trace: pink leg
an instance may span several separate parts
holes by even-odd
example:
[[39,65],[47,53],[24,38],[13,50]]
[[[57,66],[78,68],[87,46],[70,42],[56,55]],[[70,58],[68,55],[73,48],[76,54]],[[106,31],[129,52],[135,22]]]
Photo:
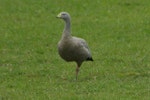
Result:
[[76,72],[76,81],[78,78],[79,67],[77,65]]
[[80,68],[80,67],[82,63],[83,62],[79,62],[77,63],[76,74],[76,81],[78,79],[78,75]]

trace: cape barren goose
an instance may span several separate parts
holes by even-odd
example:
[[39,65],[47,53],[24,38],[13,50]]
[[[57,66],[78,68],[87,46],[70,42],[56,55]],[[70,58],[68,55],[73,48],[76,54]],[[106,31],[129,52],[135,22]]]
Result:
[[63,19],[65,21],[65,25],[62,35],[61,39],[58,43],[58,51],[61,58],[68,62],[73,61],[75,61],[77,63],[76,72],[76,80],[78,76],[79,69],[83,61],[93,61],[90,51],[86,42],[84,39],[76,37],[73,37],[71,34],[71,26],[70,17],[69,13],[65,12],[62,12],[58,14],[57,17],[58,18]]

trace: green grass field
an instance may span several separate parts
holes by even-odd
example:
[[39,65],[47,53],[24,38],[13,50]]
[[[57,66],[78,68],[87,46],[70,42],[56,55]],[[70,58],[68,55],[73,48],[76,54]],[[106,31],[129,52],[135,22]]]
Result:
[[[93,0],[95,1],[87,0],[14,0],[0,0],[0,100],[150,100],[150,0]],[[60,58],[57,52],[57,43],[61,37],[64,26],[64,22],[60,19],[56,19],[56,15],[61,11],[65,11],[69,12],[72,18],[72,34],[85,39],[88,43],[93,55],[94,62],[84,62],[81,68],[78,81],[75,81],[75,71],[76,65],[74,62],[68,63]]]

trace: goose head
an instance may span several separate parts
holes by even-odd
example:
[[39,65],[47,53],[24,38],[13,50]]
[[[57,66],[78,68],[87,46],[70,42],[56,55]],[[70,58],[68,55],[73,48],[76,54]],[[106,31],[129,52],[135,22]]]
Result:
[[66,21],[66,20],[70,20],[70,16],[69,13],[65,12],[62,12],[60,13],[55,17],[58,18],[62,19]]

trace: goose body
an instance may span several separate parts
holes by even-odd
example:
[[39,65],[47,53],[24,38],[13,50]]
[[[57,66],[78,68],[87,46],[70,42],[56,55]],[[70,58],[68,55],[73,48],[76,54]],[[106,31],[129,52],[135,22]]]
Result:
[[93,61],[90,51],[87,44],[85,40],[81,38],[71,36],[71,32],[70,17],[69,13],[65,12],[61,12],[61,13],[57,15],[57,18],[60,18],[64,20],[65,22],[65,26],[64,30],[62,34],[61,40],[58,43],[58,52],[61,57],[62,58],[66,61],[75,61],[77,63],[76,74],[76,79],[79,71],[79,69],[83,61]]
[[78,62],[82,62],[84,61],[89,59],[87,58],[91,58],[91,55],[88,48],[86,43],[85,40],[84,40],[80,38],[75,37],[71,37],[69,38],[60,40],[58,44],[58,50],[59,54],[64,60],[69,61],[74,61],[80,63]]

